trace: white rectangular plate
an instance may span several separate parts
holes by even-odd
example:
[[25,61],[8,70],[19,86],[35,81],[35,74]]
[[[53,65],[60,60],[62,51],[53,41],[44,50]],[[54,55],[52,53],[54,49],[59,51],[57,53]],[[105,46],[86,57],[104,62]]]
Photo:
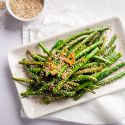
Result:
[[[20,83],[19,82],[15,82],[16,87],[22,104],[24,110],[28,118],[34,118],[38,117],[64,109],[90,100],[107,94],[120,90],[124,88],[125,88],[125,83],[124,81],[125,79],[123,78],[109,85],[107,85],[96,90],[96,94],[86,93],[80,100],[76,101],[72,100],[72,99],[61,102],[56,102],[48,105],[42,104],[41,104],[36,100],[33,98],[22,98],[20,95],[20,93],[26,90],[26,87]],[[78,28],[69,32],[68,32],[49,38],[43,40],[45,45],[50,49],[55,43],[56,40],[57,42],[57,39],[62,39],[66,38],[71,35],[77,32],[82,31],[87,28],[93,27],[106,26],[110,26],[112,30],[108,33],[109,38],[112,34],[116,33],[118,36],[117,45],[117,49],[123,54],[123,58],[125,58],[125,52],[124,48],[125,34],[123,33],[123,29],[120,20],[117,18],[111,18],[109,19],[108,19],[101,21],[85,26]],[[11,71],[13,76],[22,77],[26,77],[26,75],[22,68],[22,66],[18,64],[19,60],[20,60],[26,56],[25,53],[27,49],[31,49],[38,50],[38,42],[36,42],[28,45],[24,45],[15,49],[14,49],[8,53],[8,59]],[[83,112],[84,114],[84,111]]]

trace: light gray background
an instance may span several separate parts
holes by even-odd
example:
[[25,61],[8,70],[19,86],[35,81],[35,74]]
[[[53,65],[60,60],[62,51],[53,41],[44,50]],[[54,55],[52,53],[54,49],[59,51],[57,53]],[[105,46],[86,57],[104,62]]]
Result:
[[[50,125],[76,125],[76,123],[71,123],[55,121],[47,120],[32,120],[24,119],[20,118],[20,109],[21,105],[19,99],[17,95],[16,89],[12,80],[11,79],[11,75],[6,56],[8,51],[17,46],[21,44],[21,29],[22,25],[26,25],[28,24],[23,24],[20,22],[14,19],[6,14],[6,10],[2,10],[4,11],[0,11],[0,125]],[[55,14],[61,12],[64,7],[69,6],[74,6],[79,9],[91,16],[96,17],[94,18],[100,19],[108,17],[115,15],[119,16],[123,22],[124,24],[125,20],[125,13],[124,15],[125,9],[125,0],[45,0],[46,2],[44,10],[44,14],[48,13],[49,14]]]

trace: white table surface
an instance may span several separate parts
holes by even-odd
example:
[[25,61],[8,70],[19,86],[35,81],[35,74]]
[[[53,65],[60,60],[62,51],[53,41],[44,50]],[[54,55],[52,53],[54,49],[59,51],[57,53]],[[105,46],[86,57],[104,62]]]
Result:
[[[7,52],[13,48],[21,44],[21,29],[22,25],[26,25],[28,24],[23,24],[14,19],[10,16],[7,16],[6,11],[7,10],[2,10],[4,11],[0,11],[0,125],[65,125],[76,125],[76,124],[64,122],[55,121],[47,120],[32,120],[24,119],[20,118],[20,114],[19,114],[21,106],[19,99],[17,95],[16,89],[12,80],[11,79],[11,75],[6,56]],[[97,19],[101,19],[115,15],[119,16],[124,23],[125,21],[125,13],[124,15],[125,9],[125,0],[45,0],[46,4],[44,9],[44,13],[55,14],[62,11],[62,9],[66,6],[75,6],[75,7],[80,9],[87,14],[97,18]]]

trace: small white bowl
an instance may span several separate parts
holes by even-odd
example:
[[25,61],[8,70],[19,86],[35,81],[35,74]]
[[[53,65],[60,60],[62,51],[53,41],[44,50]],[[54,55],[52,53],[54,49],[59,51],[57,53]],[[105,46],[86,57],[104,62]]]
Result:
[[[25,19],[21,18],[14,14],[12,10],[11,9],[9,1],[11,0],[5,0],[6,6],[7,9],[11,16],[20,21],[27,22],[33,21],[34,20],[40,16],[43,10],[43,7],[41,10],[38,15],[34,17],[29,19]],[[43,6],[44,8],[44,2],[45,4],[44,0],[42,0]]]

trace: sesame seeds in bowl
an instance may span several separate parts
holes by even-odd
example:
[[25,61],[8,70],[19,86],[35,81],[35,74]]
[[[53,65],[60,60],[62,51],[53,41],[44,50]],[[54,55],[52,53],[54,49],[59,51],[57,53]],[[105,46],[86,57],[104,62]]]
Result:
[[6,0],[6,5],[9,12],[13,17],[19,20],[24,21],[31,21],[35,19],[35,18],[39,16],[43,9],[44,1],[45,0]]

